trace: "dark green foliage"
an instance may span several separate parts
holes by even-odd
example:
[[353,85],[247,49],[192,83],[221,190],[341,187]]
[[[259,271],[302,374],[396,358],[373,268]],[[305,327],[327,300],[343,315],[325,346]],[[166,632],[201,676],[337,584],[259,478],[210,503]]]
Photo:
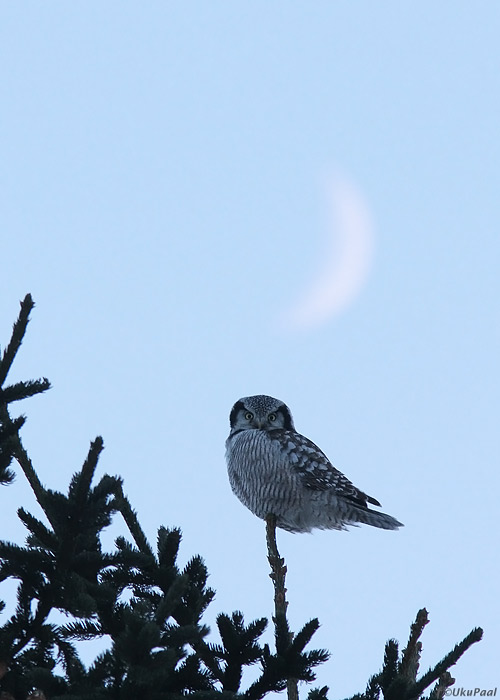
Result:
[[24,417],[10,418],[8,411],[9,404],[45,391],[51,386],[47,379],[31,380],[14,384],[9,386],[5,386],[5,381],[14,359],[20,347],[26,331],[30,313],[34,306],[33,298],[28,294],[22,302],[19,316],[14,325],[11,339],[4,351],[0,360],[0,484],[11,484],[14,479],[14,472],[9,469],[19,440],[19,431],[25,421]]
[[[105,475],[94,485],[95,472],[104,441],[99,436],[92,444],[82,468],[72,478],[66,494],[43,486],[18,435],[25,419],[10,417],[8,407],[12,403],[49,389],[47,380],[22,382],[0,389],[0,480],[8,484],[14,476],[8,468],[14,458],[29,481],[44,517],[38,519],[24,506],[17,512],[27,531],[25,546],[0,541],[0,582],[10,578],[18,581],[16,608],[0,628],[0,690],[24,700],[33,687],[41,689],[47,698],[71,700],[145,699],[182,698],[187,694],[198,699],[233,697],[261,698],[272,690],[282,689],[291,675],[304,680],[314,679],[313,668],[327,657],[324,651],[303,651],[317,627],[317,621],[308,624],[274,654],[259,642],[268,622],[263,618],[246,625],[242,613],[220,614],[217,619],[221,644],[207,644],[208,629],[201,620],[215,593],[207,586],[207,571],[203,560],[196,555],[182,569],[177,564],[181,534],[179,530],[159,527],[156,550],[151,547],[122,488],[122,479]],[[0,378],[3,385],[23,337],[33,303],[29,296],[21,303],[21,312],[0,365]],[[117,537],[113,552],[102,551],[101,535],[117,515],[123,518],[131,538]],[[108,646],[87,669],[80,659],[78,642],[97,639],[109,640]],[[245,692],[242,686],[245,667],[260,663],[261,673]]]
[[[350,700],[411,700],[442,700],[448,688],[453,685],[454,680],[448,670],[463,654],[470,646],[482,638],[482,632],[481,628],[476,628],[434,667],[418,679],[417,678],[422,647],[420,637],[424,628],[429,623],[428,614],[424,608],[418,612],[415,622],[411,627],[409,642],[400,656],[397,643],[391,639],[386,644],[383,667],[381,671],[370,679],[365,693],[353,696]],[[430,693],[426,698],[422,694],[435,684]]]
[[21,382],[8,386],[4,386],[6,378],[23,339],[27,326],[29,314],[34,306],[31,296],[27,295],[21,304],[21,309],[19,317],[14,326],[11,340],[5,349],[0,360],[0,485],[12,483],[14,479],[14,472],[8,468],[12,461],[19,431],[25,421],[24,417],[19,417],[13,420],[9,418],[7,408],[9,404],[47,390],[50,386],[48,379],[35,380]]
[[246,695],[252,700],[264,697],[270,690],[279,691],[287,687],[287,679],[294,679],[298,681],[312,681],[315,677],[312,669],[329,658],[328,652],[324,650],[315,650],[305,653],[303,649],[319,626],[318,620],[312,620],[303,627],[301,631],[292,637],[286,647],[282,649],[281,653],[272,654],[267,651],[262,661],[263,672],[260,678],[250,686]]
[[308,700],[327,700],[328,687],[326,686],[325,686],[321,688],[317,688],[310,690],[308,696]]
[[[12,461],[15,447],[14,437],[18,435],[18,432],[26,420],[20,417],[12,421],[6,426],[0,414],[0,485],[4,485],[12,483],[15,477],[14,472],[9,467]],[[0,401],[4,398],[0,393]]]
[[[99,436],[92,444],[83,466],[72,478],[66,493],[46,488],[40,481],[18,434],[26,419],[9,415],[10,404],[49,389],[47,379],[3,385],[24,336],[33,302],[29,294],[22,303],[20,315],[14,326],[12,338],[0,361],[0,485],[13,482],[12,461],[16,461],[27,479],[44,516],[41,520],[23,506],[17,512],[28,533],[24,546],[0,540],[0,582],[10,578],[17,581],[17,605],[5,619],[5,604],[0,600],[0,693],[15,700],[26,700],[33,688],[40,689],[47,700],[180,700],[188,696],[194,700],[259,700],[272,691],[288,690],[289,697],[297,697],[297,683],[314,681],[314,669],[329,657],[325,650],[305,651],[320,623],[314,618],[297,633],[292,633],[287,622],[284,579],[286,567],[276,550],[270,559],[274,573],[276,613],[274,621],[275,652],[260,641],[268,623],[264,617],[246,624],[242,612],[222,613],[216,618],[220,643],[207,642],[208,629],[201,620],[215,593],[207,586],[207,570],[201,557],[193,556],[183,568],[178,563],[181,530],[159,527],[155,549],[143,533],[136,514],[123,491],[121,478],[104,475],[94,486],[95,472],[104,443]],[[482,633],[476,629],[433,669],[417,680],[421,646],[419,639],[428,615],[422,610],[411,630],[409,644],[400,657],[396,641],[388,641],[382,672],[370,679],[365,694],[354,696],[359,700],[416,700],[435,682],[428,700],[439,700],[453,681],[447,670]],[[128,529],[128,537],[117,537],[113,551],[104,551],[101,542],[103,530],[120,516]],[[80,659],[81,641],[106,640],[107,646],[87,668]],[[327,687],[309,690],[308,700],[327,700]],[[245,668],[258,665],[258,675],[250,685],[244,684]]]

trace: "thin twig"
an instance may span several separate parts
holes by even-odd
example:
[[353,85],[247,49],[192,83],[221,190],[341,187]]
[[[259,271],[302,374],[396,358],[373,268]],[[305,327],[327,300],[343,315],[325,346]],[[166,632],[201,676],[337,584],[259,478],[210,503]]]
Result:
[[[286,592],[285,581],[287,569],[284,559],[280,555],[277,547],[276,534],[276,517],[271,513],[266,516],[266,538],[268,554],[268,559],[271,569],[270,577],[273,581],[274,593],[275,615],[273,619],[275,626],[275,631],[277,651],[279,652],[283,643],[288,644],[292,641],[293,635],[289,630],[286,614],[288,603],[286,599]],[[298,700],[298,681],[295,679],[288,679],[287,684],[287,694],[288,700]],[[283,634],[288,638],[283,640]]]
[[116,498],[115,496],[116,507],[121,514],[137,546],[140,551],[155,558],[153,550],[147,539],[145,534],[140,525],[137,516],[137,514],[133,509],[120,484],[116,490]]

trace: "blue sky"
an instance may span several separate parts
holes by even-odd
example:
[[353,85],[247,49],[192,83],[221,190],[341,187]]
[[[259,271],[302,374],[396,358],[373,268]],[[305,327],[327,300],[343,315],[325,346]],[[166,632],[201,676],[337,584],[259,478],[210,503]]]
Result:
[[[295,628],[315,615],[323,623],[315,642],[332,650],[332,658],[318,673],[318,683],[330,685],[332,699],[357,693],[382,663],[384,641],[392,636],[404,643],[417,610],[426,605],[432,622],[425,631],[422,670],[439,659],[476,624],[485,627],[485,639],[468,652],[456,669],[457,687],[498,687],[498,502],[500,171],[500,6],[495,2],[307,3],[33,2],[3,4],[0,14],[2,274],[0,278],[0,337],[5,344],[21,298],[30,291],[38,305],[12,379],[48,376],[54,389],[22,408],[29,415],[23,438],[44,483],[61,490],[84,460],[90,440],[101,433],[106,445],[99,472],[119,473],[151,540],[160,524],[182,527],[184,559],[198,552],[205,558],[217,596],[208,616],[241,608],[247,619],[271,614],[272,592],[267,570],[263,524],[242,507],[229,490],[224,460],[229,410],[239,396],[264,392],[287,401],[299,430],[318,443],[340,470],[406,525],[397,534],[366,528],[306,535],[280,534],[279,544],[289,568],[290,616]],[[352,295],[320,320],[300,328],[282,323],[331,271],[333,286],[344,270],[338,242],[345,234],[348,248],[354,231],[341,229],[331,177],[351,187],[369,216],[373,255]],[[12,540],[24,536],[14,517],[16,506],[32,502],[21,477],[2,493],[2,537]]]

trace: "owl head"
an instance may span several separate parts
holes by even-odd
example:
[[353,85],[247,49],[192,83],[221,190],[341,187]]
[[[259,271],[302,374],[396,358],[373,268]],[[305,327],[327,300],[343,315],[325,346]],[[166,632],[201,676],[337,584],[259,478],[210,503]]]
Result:
[[254,429],[259,430],[271,430],[280,429],[295,430],[292,416],[288,407],[281,401],[272,397],[264,395],[258,395],[240,398],[234,405],[230,414],[230,418],[231,434],[244,430]]

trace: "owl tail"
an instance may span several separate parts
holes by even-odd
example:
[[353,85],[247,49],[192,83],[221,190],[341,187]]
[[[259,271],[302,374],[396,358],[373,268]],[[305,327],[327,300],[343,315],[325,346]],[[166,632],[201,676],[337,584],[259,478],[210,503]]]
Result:
[[356,508],[352,524],[361,523],[387,530],[395,530],[404,526],[404,525],[393,517],[385,513],[372,510],[368,508]]

